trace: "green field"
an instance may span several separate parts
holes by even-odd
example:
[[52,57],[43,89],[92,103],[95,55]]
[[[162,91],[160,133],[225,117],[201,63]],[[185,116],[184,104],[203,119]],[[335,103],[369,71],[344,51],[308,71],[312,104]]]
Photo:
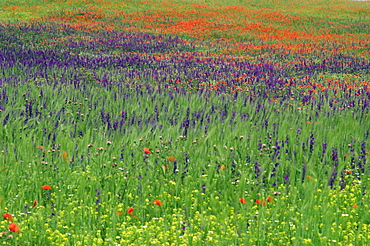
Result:
[[71,0],[4,0],[0,4],[0,208],[4,218],[0,222],[0,244],[9,245],[295,245],[368,245],[370,241],[369,157],[370,109],[370,1],[329,1],[179,0],[175,1]]

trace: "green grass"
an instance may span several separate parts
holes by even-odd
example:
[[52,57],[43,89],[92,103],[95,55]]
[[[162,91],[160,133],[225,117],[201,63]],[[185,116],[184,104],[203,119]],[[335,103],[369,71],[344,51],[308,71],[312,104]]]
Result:
[[[13,213],[23,231],[14,238],[17,243],[77,245],[80,241],[83,245],[121,243],[146,244],[150,242],[201,245],[205,243],[258,245],[273,244],[330,244],[332,240],[348,243],[367,243],[368,210],[367,193],[362,194],[362,189],[370,183],[366,176],[359,176],[355,170],[346,176],[347,189],[330,189],[328,183],[332,170],[331,150],[336,148],[339,156],[338,173],[351,168],[345,154],[356,157],[361,151],[360,143],[367,140],[364,135],[368,125],[367,116],[353,121],[354,112],[346,111],[333,113],[327,118],[326,110],[317,117],[307,106],[300,114],[296,104],[284,109],[271,102],[263,103],[264,114],[255,113],[255,103],[243,107],[242,97],[228,104],[226,110],[222,100],[213,95],[207,102],[195,95],[170,97],[164,94],[155,98],[138,96],[134,90],[127,90],[117,93],[103,87],[91,85],[88,91],[73,89],[68,84],[55,88],[40,83],[36,87],[32,81],[27,84],[17,86],[17,90],[6,89],[8,97],[13,103],[10,108],[2,112],[0,122],[10,113],[11,119],[2,129],[2,150],[3,167],[1,189],[3,211]],[[174,125],[169,124],[164,109],[170,115],[178,115],[179,120],[185,113],[190,107],[190,113],[204,111],[210,118],[208,134],[202,127],[191,127],[186,138],[182,139],[179,129],[182,121]],[[107,129],[107,125],[101,124],[100,112],[102,107],[113,119],[121,117],[120,112],[125,111],[129,120],[135,115],[136,123],[115,131]],[[43,113],[24,124],[25,117],[16,116],[25,108],[25,99],[32,101],[33,107]],[[246,113],[251,116],[248,120],[232,119],[230,114],[222,121],[218,112],[212,112],[212,105],[219,109]],[[137,120],[145,121],[157,105],[160,112],[158,124],[163,127],[154,129],[147,123],[138,126]],[[289,141],[280,151],[278,158],[274,156],[274,142],[288,137]],[[309,146],[302,147],[302,143],[308,140],[312,133],[315,139],[313,151],[309,152]],[[275,200],[264,205],[255,205],[255,199],[266,200],[269,195]],[[176,156],[179,171],[173,171],[174,163],[167,160],[168,156]],[[353,156],[349,151],[347,144],[355,140]],[[283,176],[290,172],[290,184],[285,186]],[[260,176],[256,179],[255,162],[259,162]],[[125,213],[128,207],[134,207],[134,217]],[[323,155],[321,145],[326,141],[328,153]],[[53,188],[47,192],[40,188],[46,183]],[[266,145],[270,150],[259,150],[258,142]],[[162,200],[163,206],[152,205],[152,200]],[[143,157],[143,148],[150,148],[151,153]],[[271,177],[275,163],[279,163],[274,177]],[[247,204],[241,204],[238,199],[247,198]],[[35,208],[30,208],[35,199],[39,202]],[[333,187],[340,187],[338,177]],[[183,223],[188,228],[181,234]],[[263,126],[265,119],[269,122],[269,126]],[[41,87],[44,96],[38,96]],[[91,102],[97,103],[89,110]],[[305,123],[311,117],[312,124]],[[223,164],[227,170],[219,170]],[[276,107],[284,112],[275,112]],[[274,197],[273,192],[282,192]],[[301,172],[306,165],[305,175]],[[359,208],[351,208],[355,203]],[[356,184],[359,177],[362,183]],[[68,156],[63,158],[64,150]],[[97,197],[96,190],[101,192]],[[206,191],[202,192],[204,184]]]
[[[108,44],[110,34],[101,29],[66,28],[48,21],[40,32],[28,29],[38,27],[34,19],[30,25],[20,23],[39,16],[64,16],[72,9],[79,16],[88,11],[96,12],[100,1],[43,1],[46,7],[33,15],[25,8],[9,13],[1,12],[2,22],[12,21],[2,31],[0,46],[5,58],[0,63],[0,212],[12,214],[13,220],[20,228],[20,233],[8,231],[10,220],[0,220],[0,240],[6,245],[344,245],[366,245],[370,243],[369,188],[369,139],[368,74],[365,69],[351,73],[339,66],[334,59],[351,69],[352,62],[364,66],[368,63],[365,39],[346,44],[339,41],[296,40],[285,46],[281,41],[252,39],[252,43],[223,42],[192,37],[158,52],[126,49]],[[343,6],[344,1],[318,1],[314,3],[291,1],[248,1],[250,7],[269,14],[270,8],[310,18],[310,23],[297,22],[293,29],[310,28],[320,22],[320,29],[345,36],[349,33],[367,35],[367,17],[355,7],[339,13],[333,10]],[[122,67],[104,63],[93,70],[93,63],[58,66],[43,51],[53,50],[61,61],[66,59],[73,64],[75,58],[100,61],[105,59],[137,57],[136,63]],[[152,10],[161,11],[160,1],[150,1],[155,5],[125,1],[127,7],[117,6],[114,13]],[[247,61],[255,75],[244,75],[223,69],[231,64],[238,66],[238,61]],[[190,8],[190,3],[216,5],[246,5],[246,1],[175,1]],[[168,34],[143,38],[143,44],[171,44]],[[115,21],[115,28],[122,26],[110,10],[98,20]],[[233,78],[228,84],[212,77],[217,71]],[[286,85],[280,85],[274,80],[279,89],[267,84],[274,75],[282,79]],[[199,70],[200,75],[186,74],[182,67],[188,60],[190,69]],[[316,71],[306,64],[322,64],[326,61],[328,69]],[[13,5],[36,6],[38,1],[12,1]],[[327,3],[333,17],[325,17],[320,8],[327,8]],[[306,53],[294,48],[300,45],[314,50]],[[122,42],[140,35],[132,31]],[[8,7],[10,2],[1,2],[0,9]],[[259,68],[264,72],[253,70],[255,64],[263,64]],[[236,48],[249,43],[250,50]],[[50,61],[50,65],[44,65],[36,59]],[[279,75],[271,74],[269,65],[273,67]],[[358,28],[341,28],[349,23]],[[24,61],[28,51],[35,54]],[[299,10],[290,9],[294,5],[301,5]],[[167,61],[172,69],[164,70]],[[161,72],[157,78],[154,69]],[[201,81],[208,71],[207,80]],[[50,190],[42,189],[49,184]],[[308,5],[310,10],[302,11]]]

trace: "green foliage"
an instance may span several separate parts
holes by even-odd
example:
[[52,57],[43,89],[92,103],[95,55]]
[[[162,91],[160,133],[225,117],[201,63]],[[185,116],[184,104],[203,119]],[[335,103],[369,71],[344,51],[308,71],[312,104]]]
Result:
[[[53,76],[32,76],[21,66],[4,66],[0,74],[0,212],[12,214],[14,223],[19,225],[21,233],[9,232],[8,227],[10,223],[6,218],[0,222],[1,240],[7,245],[301,245],[368,245],[370,241],[369,193],[368,143],[370,124],[367,108],[359,103],[351,106],[344,103],[333,108],[334,99],[355,97],[355,91],[327,89],[323,91],[296,87],[290,99],[278,101],[288,93],[284,86],[268,98],[255,98],[247,93],[253,87],[262,92],[268,89],[262,84],[245,84],[245,90],[237,94],[231,90],[224,93],[213,91],[199,92],[199,82],[165,88],[149,78],[145,81],[121,81],[120,73],[128,72],[137,67],[151,68],[148,64],[137,63],[119,71],[113,66],[94,69],[83,67],[60,68],[56,67],[33,67],[35,75],[40,70]],[[366,15],[349,9],[342,17],[326,17],[318,9],[327,7],[327,1],[303,2],[289,1],[189,1],[170,1],[187,4],[249,5],[257,9],[274,8],[309,18],[309,23],[298,22],[292,28],[297,30],[317,25],[331,33],[345,34],[350,33],[367,34]],[[88,31],[79,29],[72,33],[61,29],[58,34],[14,31],[10,27],[0,37],[0,48],[28,49],[54,49],[74,56],[94,58],[102,54],[117,56],[124,54],[118,48],[92,47],[67,46],[61,40],[68,37],[70,41],[90,37]],[[262,58],[287,68],[300,54],[281,48],[277,51],[268,46],[277,42],[269,40],[259,51],[239,51],[240,59],[246,57],[256,63]],[[97,6],[101,1],[44,1],[48,9],[36,13],[43,16],[68,16],[68,10],[77,10],[72,17],[78,17]],[[336,81],[350,85],[358,85],[367,81],[370,76],[363,70],[357,74],[332,71],[318,71],[310,77],[316,87]],[[197,43],[195,39],[184,51],[195,55],[225,52],[230,46],[210,41]],[[160,6],[133,1],[109,1],[128,4],[117,6],[118,12],[126,13],[160,9]],[[21,8],[10,13],[0,12],[3,21],[23,21],[35,17],[30,11]],[[41,1],[26,0],[22,1],[1,1],[1,9],[12,5],[35,6]],[[305,58],[314,63],[319,63],[327,55],[318,48],[315,55],[307,54]],[[299,99],[308,93],[317,93],[316,100],[304,103]],[[118,83],[103,83],[101,79],[110,69],[114,70],[111,80]],[[293,5],[312,6],[311,10],[302,13],[294,10]],[[209,79],[206,89],[219,85],[219,81]],[[366,47],[360,45],[352,54],[362,55]],[[259,42],[258,38],[239,36],[246,41]],[[95,18],[101,21],[117,20],[108,16]],[[330,8],[343,3],[340,1],[330,1]],[[19,42],[10,42],[12,36],[19,37]],[[212,37],[216,39],[223,37],[221,32]],[[358,166],[365,162],[364,171]],[[292,76],[300,75],[298,69]],[[347,27],[341,29],[338,23]]]

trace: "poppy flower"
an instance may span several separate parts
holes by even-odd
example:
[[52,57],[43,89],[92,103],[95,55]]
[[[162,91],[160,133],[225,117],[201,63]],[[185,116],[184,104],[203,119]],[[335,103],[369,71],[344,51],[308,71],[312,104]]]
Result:
[[62,155],[62,157],[63,161],[69,162],[67,161],[69,161],[68,154],[65,150]]
[[162,205],[162,202],[159,200],[155,200],[151,203],[158,205]]
[[35,199],[33,202],[33,203],[32,207],[36,207],[38,203],[39,202]]
[[48,185],[44,185],[43,184],[42,189],[46,190],[50,190],[51,188],[52,187]]
[[219,170],[226,170],[228,168],[224,165],[222,165]]
[[258,204],[262,205],[266,205],[267,204],[265,200],[257,199],[254,201]]
[[239,201],[244,204],[246,203],[246,199],[244,198],[239,198]]
[[273,197],[272,196],[268,196],[267,201],[269,202],[273,202]]
[[8,213],[4,213],[3,218],[9,221],[12,221],[13,220],[13,216],[12,215]]
[[147,154],[151,153],[149,148],[144,148],[143,150],[145,154]]
[[9,228],[10,231],[18,233],[20,232],[20,230],[19,226],[15,223],[11,223],[8,228]]
[[170,156],[169,158],[168,156],[168,161],[176,161],[176,158],[172,156]]
[[359,205],[355,204],[351,207],[354,208],[358,208],[358,206]]
[[131,215],[133,215],[134,208],[131,207],[127,209],[127,213]]

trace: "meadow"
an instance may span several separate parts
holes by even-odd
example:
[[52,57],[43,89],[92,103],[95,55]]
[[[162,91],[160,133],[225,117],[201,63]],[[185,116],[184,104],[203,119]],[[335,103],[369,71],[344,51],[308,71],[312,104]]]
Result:
[[0,244],[7,245],[298,245],[368,245],[370,241],[369,153],[370,117],[370,2],[337,0],[324,1],[190,0],[163,1],[153,0],[42,0],[5,0],[0,3],[0,210],[3,217],[0,221]]

